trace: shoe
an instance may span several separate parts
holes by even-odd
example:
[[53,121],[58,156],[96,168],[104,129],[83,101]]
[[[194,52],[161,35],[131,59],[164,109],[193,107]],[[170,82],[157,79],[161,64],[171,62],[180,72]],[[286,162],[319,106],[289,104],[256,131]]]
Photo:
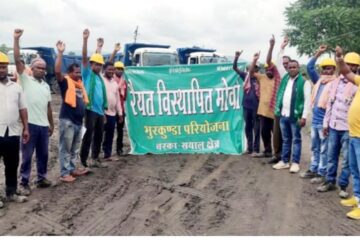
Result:
[[340,198],[347,199],[349,197],[349,193],[346,191],[346,187],[341,187],[340,189],[339,196]]
[[91,168],[105,168],[109,167],[101,163],[99,159],[95,160],[94,159],[90,165]]
[[52,182],[47,179],[43,179],[39,181],[36,183],[36,184],[38,188],[46,188],[52,186]]
[[7,197],[7,201],[12,202],[19,203],[23,203],[29,200],[28,199],[26,196],[21,196],[17,194],[13,194]]
[[[250,155],[254,152],[248,150],[247,151],[242,154],[244,155]],[[120,155],[122,154],[117,154]]]
[[312,170],[308,170],[305,172],[300,173],[300,178],[304,178],[311,179],[319,176],[318,175],[318,174],[311,171]]
[[4,203],[0,200],[0,208],[3,208],[4,207]]
[[297,163],[292,163],[290,169],[290,173],[298,173],[300,170],[299,164]]
[[115,161],[110,157],[106,157],[108,158],[104,158],[103,161],[109,162],[110,161]]
[[19,189],[19,195],[23,196],[27,196],[31,195],[31,189],[29,185],[24,185],[20,184]]
[[344,200],[342,200],[340,201],[341,205],[345,206],[346,207],[354,207],[358,205],[358,201],[353,195],[351,198]]
[[272,158],[273,154],[268,152],[264,153],[264,158]]
[[267,164],[275,164],[279,162],[280,160],[281,159],[275,156],[274,156],[269,160],[268,159]]
[[71,171],[71,176],[76,177],[85,175],[90,171],[86,168],[81,168],[83,169],[77,169],[72,172]]
[[65,176],[60,177],[60,181],[65,182],[69,182],[67,183],[75,181],[77,179],[75,178],[71,175],[67,175]]
[[279,161],[279,162],[271,167],[276,170],[286,169],[290,168],[290,164],[288,163],[284,163],[283,161]]
[[325,192],[332,191],[336,190],[336,185],[333,183],[327,181],[323,183],[318,187],[317,186],[317,191],[320,192]]
[[356,207],[351,211],[347,213],[347,217],[348,217],[355,220],[360,220],[360,207],[358,207],[360,206]]
[[266,155],[263,153],[259,153],[255,152],[251,154],[251,157],[256,158],[262,158]]
[[313,184],[321,184],[325,182],[326,181],[325,177],[321,176],[317,176],[319,177],[315,177],[310,180],[310,183]]
[[118,156],[123,156],[124,154],[122,150],[118,150],[117,153]]

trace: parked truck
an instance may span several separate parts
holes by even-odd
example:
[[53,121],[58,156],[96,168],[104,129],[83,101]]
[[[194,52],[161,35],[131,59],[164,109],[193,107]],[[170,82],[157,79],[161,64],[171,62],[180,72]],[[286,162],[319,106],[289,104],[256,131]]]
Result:
[[177,51],[179,56],[180,62],[180,64],[200,64],[221,63],[226,63],[230,61],[224,56],[220,54],[216,53],[216,49],[209,49],[197,47],[186,47],[184,48],[178,48]]
[[170,45],[163,45],[140,43],[126,43],[124,49],[124,56],[123,61],[125,66],[152,66],[171,65],[175,65],[179,64],[179,59],[177,51],[170,48]]

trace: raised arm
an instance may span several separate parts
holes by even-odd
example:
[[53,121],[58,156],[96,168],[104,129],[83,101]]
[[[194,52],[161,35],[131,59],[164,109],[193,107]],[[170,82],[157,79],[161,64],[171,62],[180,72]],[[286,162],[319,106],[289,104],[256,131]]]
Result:
[[319,74],[317,73],[315,65],[317,60],[327,49],[327,45],[321,45],[319,48],[312,57],[307,65],[307,71],[311,79],[314,84],[318,81],[319,77]]
[[341,47],[337,46],[335,50],[336,54],[336,59],[337,65],[341,74],[345,76],[348,80],[355,84],[355,85],[359,85],[357,84],[356,84],[355,79],[357,75],[352,72],[348,66],[344,61],[343,56],[343,50]]
[[86,28],[83,32],[83,40],[82,57],[82,63],[84,67],[86,67],[88,63],[87,58],[87,52],[88,38],[90,34],[89,30],[87,29]]
[[63,81],[64,77],[61,70],[62,67],[63,53],[65,50],[65,43],[61,42],[63,41],[58,41],[56,45],[58,53],[57,56],[55,64],[55,76],[58,82],[59,81]]
[[97,47],[95,52],[101,54],[103,45],[104,43],[104,39],[102,38],[98,38],[97,41]]
[[121,44],[120,43],[116,43],[113,51],[109,59],[109,62],[113,63],[116,55],[119,50],[120,52],[121,46]]
[[233,65],[233,70],[239,74],[240,76],[241,74],[241,72],[237,65],[238,60],[243,51],[242,50],[240,51],[236,51],[235,54]]
[[270,45],[267,56],[266,63],[269,65],[267,66],[271,66],[272,62],[272,55],[275,43],[275,38],[273,34],[272,37],[270,40]]
[[287,73],[287,71],[283,65],[283,61],[284,53],[285,49],[289,42],[289,40],[287,36],[285,36],[280,48],[280,50],[277,56],[276,61],[276,65],[279,72],[282,78],[286,73]]
[[20,50],[20,46],[19,41],[24,31],[25,30],[19,29],[15,29],[14,32],[14,59],[16,67],[17,73],[20,75],[24,72],[25,68],[24,64],[21,61]]
[[255,72],[255,67],[260,56],[260,51],[254,55],[253,60],[250,66],[249,70],[250,76],[253,76]]

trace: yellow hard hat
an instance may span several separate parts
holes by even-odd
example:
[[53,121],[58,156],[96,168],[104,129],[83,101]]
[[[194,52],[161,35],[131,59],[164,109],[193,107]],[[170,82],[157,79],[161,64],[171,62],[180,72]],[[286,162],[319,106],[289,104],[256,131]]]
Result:
[[322,60],[320,64],[320,68],[321,66],[322,68],[326,66],[329,66],[336,67],[336,63],[334,59],[330,58],[325,58],[327,59]]
[[104,65],[104,59],[102,55],[97,53],[93,53],[95,54],[92,54],[90,58],[90,62],[94,62],[97,63]]
[[4,63],[9,64],[9,59],[7,55],[2,52],[0,52],[0,63]]
[[360,55],[354,52],[349,52],[351,53],[347,53],[344,58],[345,63],[357,65],[360,65]]
[[116,68],[120,68],[125,69],[125,67],[123,63],[124,62],[118,61],[114,63],[114,67]]

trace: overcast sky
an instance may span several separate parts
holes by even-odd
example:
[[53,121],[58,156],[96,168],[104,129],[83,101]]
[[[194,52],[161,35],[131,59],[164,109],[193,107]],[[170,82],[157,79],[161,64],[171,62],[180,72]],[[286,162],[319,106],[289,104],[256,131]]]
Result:
[[[13,28],[21,28],[25,30],[24,34],[21,40],[21,46],[55,46],[56,41],[60,39],[66,42],[67,50],[81,51],[82,41],[82,32],[85,27],[90,29],[89,51],[95,49],[96,38],[101,37],[105,38],[104,52],[110,52],[115,42],[125,43],[132,42],[135,28],[139,26],[138,42],[169,44],[174,48],[192,46],[197,46],[217,49],[219,53],[233,56],[235,50],[244,50],[242,58],[250,60],[254,52],[260,50],[262,54],[261,61],[265,60],[271,34],[275,35],[277,41],[275,51],[277,52],[282,39],[283,30],[286,26],[284,14],[285,7],[295,0],[208,0],[204,1],[196,0],[121,0],[116,1],[104,0],[50,0],[11,0],[1,6],[0,25],[0,44],[12,45]],[[296,49],[288,49],[286,53],[295,58],[297,57]]]

